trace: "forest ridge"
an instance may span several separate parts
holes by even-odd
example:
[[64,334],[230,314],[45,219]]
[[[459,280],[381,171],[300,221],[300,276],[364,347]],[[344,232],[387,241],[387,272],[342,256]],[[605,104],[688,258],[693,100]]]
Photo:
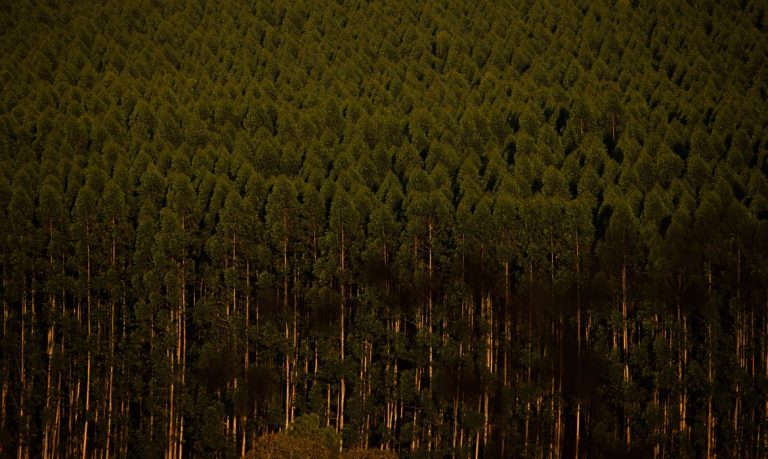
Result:
[[0,350],[0,457],[189,457],[472,457],[767,457],[768,446],[768,4],[761,1],[467,1],[91,1],[3,2],[0,27],[0,256],[2,323]]

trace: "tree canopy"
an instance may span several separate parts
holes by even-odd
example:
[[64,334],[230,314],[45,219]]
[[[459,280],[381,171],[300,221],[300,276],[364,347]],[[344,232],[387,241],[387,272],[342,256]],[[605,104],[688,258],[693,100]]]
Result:
[[0,355],[0,456],[33,457],[488,457],[766,457],[768,453],[768,21],[765,2],[549,1],[504,2],[288,1],[215,2],[86,0],[81,2],[9,2],[0,18],[0,295],[3,311]]

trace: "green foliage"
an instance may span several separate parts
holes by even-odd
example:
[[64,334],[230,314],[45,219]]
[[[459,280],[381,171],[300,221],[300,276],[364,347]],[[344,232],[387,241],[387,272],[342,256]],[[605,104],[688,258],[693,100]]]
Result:
[[290,459],[324,459],[333,457],[322,443],[309,438],[289,436],[283,433],[278,433],[274,434],[268,434],[260,437],[247,457],[254,459],[277,459],[281,458]]
[[332,427],[321,427],[321,421],[319,416],[315,414],[308,414],[299,417],[289,426],[288,433],[289,436],[302,439],[308,439],[316,443],[324,446],[330,456],[335,456],[341,447],[341,436]]
[[0,337],[0,457],[230,457],[249,453],[258,457],[336,457],[343,437],[343,457],[534,457],[553,456],[766,457],[768,224],[768,123],[765,6],[756,0],[715,4],[623,1],[435,2],[169,2],[108,0],[100,2],[8,2],[0,21],[0,262],[3,333]]

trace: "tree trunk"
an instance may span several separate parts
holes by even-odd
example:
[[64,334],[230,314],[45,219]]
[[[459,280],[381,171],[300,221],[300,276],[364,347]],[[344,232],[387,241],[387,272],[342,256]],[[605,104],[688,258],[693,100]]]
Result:
[[19,432],[17,452],[17,459],[22,459],[27,457],[27,448],[25,435],[26,415],[24,408],[25,404],[25,393],[27,389],[26,382],[25,341],[27,311],[26,292],[22,292],[21,308],[20,357],[19,363],[20,377],[19,406]]
[[341,295],[340,306],[340,361],[342,369],[342,374],[340,382],[340,389],[338,413],[337,426],[338,431],[343,433],[344,425],[345,384],[344,370],[345,346],[345,294],[345,234],[343,225],[340,232],[340,291]]
[[[82,442],[82,459],[86,459],[87,453],[88,430],[89,424],[88,414],[90,407],[91,364],[91,348],[88,344],[87,359],[86,394],[85,403],[85,415]],[[87,248],[87,332],[88,340],[91,336],[91,268],[90,251],[90,244]]]
[[[284,359],[285,389],[285,406],[284,427],[287,431],[289,425],[290,419],[290,358],[288,353],[286,352]],[[283,267],[284,271],[283,300],[284,312],[287,316],[289,310],[288,297],[288,275],[289,277],[287,250],[288,240],[286,235],[283,242]],[[286,316],[285,323],[285,339],[288,340],[288,319]],[[284,227],[287,233],[287,217],[284,217]]]

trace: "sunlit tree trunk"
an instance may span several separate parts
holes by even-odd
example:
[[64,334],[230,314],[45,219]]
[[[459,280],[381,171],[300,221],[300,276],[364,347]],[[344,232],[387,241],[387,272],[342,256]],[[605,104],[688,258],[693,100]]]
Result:
[[[341,295],[340,306],[340,359],[341,367],[344,368],[345,348],[345,314],[346,310],[345,274],[345,234],[343,225],[340,230],[340,291]],[[345,393],[346,389],[345,384],[345,377],[342,369],[342,374],[340,381],[340,387],[339,402],[337,424],[337,430],[343,433],[344,425],[344,415]]]

